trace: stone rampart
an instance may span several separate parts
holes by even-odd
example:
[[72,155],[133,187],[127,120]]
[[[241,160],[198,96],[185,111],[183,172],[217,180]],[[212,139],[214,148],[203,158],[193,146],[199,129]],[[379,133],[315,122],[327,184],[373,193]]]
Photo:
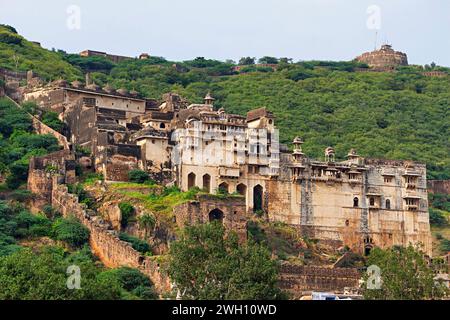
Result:
[[90,230],[90,244],[93,251],[107,267],[116,268],[114,267],[126,266],[138,269],[152,280],[158,293],[168,292],[171,288],[169,278],[161,271],[161,267],[155,259],[145,256],[133,249],[130,244],[119,239],[117,232],[109,229],[109,225],[96,216],[89,215],[84,204],[80,204],[76,196],[69,193],[66,185],[58,184],[57,177],[54,177],[53,181],[52,200],[52,206],[61,213],[64,217],[73,216],[77,219]]
[[280,288],[287,291],[295,298],[302,297],[303,293],[312,291],[343,292],[345,288],[350,288],[354,289],[358,288],[361,277],[361,273],[355,268],[337,268],[314,266],[301,266],[290,264],[282,264],[280,272]]

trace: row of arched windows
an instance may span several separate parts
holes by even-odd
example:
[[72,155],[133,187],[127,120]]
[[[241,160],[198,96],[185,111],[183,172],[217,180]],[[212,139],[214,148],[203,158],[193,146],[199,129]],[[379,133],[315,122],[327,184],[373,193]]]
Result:
[[[253,208],[256,212],[263,209],[263,198],[264,190],[262,186],[258,184],[253,189]],[[208,174],[204,174],[202,177],[202,189],[211,194],[211,176]],[[188,174],[188,190],[196,186],[196,174],[192,172]],[[241,183],[236,186],[236,192],[244,196],[248,195],[247,194],[247,185]],[[221,182],[218,187],[219,191],[226,193],[230,193],[230,188],[228,183],[224,182]]]
[[[358,206],[359,208],[359,198],[357,197],[356,196],[353,200],[353,207],[357,208]],[[391,209],[391,204],[390,199],[386,199],[385,202],[385,209]],[[370,197],[369,200],[369,204],[370,206],[374,206],[375,204],[375,199],[374,197]]]

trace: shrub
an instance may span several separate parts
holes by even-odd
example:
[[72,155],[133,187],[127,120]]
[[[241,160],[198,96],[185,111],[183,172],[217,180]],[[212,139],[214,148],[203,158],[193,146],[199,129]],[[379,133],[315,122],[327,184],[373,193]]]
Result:
[[61,121],[58,117],[58,114],[55,112],[45,112],[42,116],[42,122],[51,128],[58,132],[63,133],[63,130],[65,126],[65,123]]
[[133,206],[130,203],[126,202],[122,202],[118,204],[121,214],[121,223],[122,227],[126,227],[129,219],[134,212],[135,210]]
[[117,283],[119,287],[126,291],[121,294],[124,299],[134,299],[138,298],[148,300],[157,298],[157,295],[154,290],[152,282],[145,276],[139,270],[127,267],[122,267],[120,268],[106,271],[102,273],[101,278],[108,278]]
[[34,195],[28,190],[15,190],[11,195],[12,199],[13,199],[20,202],[25,202],[29,200],[33,199]]
[[89,230],[83,225],[73,218],[69,219],[60,218],[55,221],[52,227],[52,231],[53,237],[57,240],[64,241],[72,247],[80,247],[84,244],[88,242],[89,238]]
[[146,242],[138,238],[132,236],[125,233],[120,233],[119,238],[121,240],[130,243],[135,250],[140,252],[143,254],[149,253],[151,249],[149,244]]
[[131,182],[139,183],[143,183],[149,180],[149,176],[147,172],[137,169],[136,169],[128,172],[128,177]]
[[450,250],[450,240],[446,239],[443,239],[440,244],[440,250],[444,252],[449,252]]
[[53,219],[60,216],[61,214],[50,205],[45,205],[42,209],[43,213],[48,217],[46,218]]
[[444,226],[448,224],[447,218],[446,218],[442,212],[442,211],[432,208],[429,209],[429,214],[430,224],[437,226]]
[[14,218],[17,228],[15,231],[15,236],[20,238],[27,237],[39,237],[46,236],[50,235],[51,231],[51,222],[45,216],[41,215],[34,215],[27,211],[22,209]]
[[22,37],[16,34],[0,30],[0,42],[8,44],[21,44],[23,39]]

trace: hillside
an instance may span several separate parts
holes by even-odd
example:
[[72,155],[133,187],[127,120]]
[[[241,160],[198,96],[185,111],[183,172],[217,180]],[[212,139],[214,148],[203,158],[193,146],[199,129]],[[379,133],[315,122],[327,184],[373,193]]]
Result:
[[[22,40],[20,44],[0,40],[1,52],[0,67],[14,68],[12,57],[16,51],[23,60],[18,69],[23,70],[32,68],[41,75],[54,79],[60,77],[79,78],[88,70],[96,83],[102,86],[109,84],[116,88],[124,87],[130,90],[136,90],[146,97],[159,99],[164,92],[175,91],[193,102],[200,102],[207,92],[211,91],[216,100],[216,107],[225,107],[227,111],[242,114],[253,108],[265,106],[275,114],[282,142],[289,144],[297,134],[305,139],[304,152],[312,158],[322,158],[324,149],[328,146],[335,146],[338,159],[344,159],[350,148],[355,148],[362,156],[396,159],[410,159],[427,163],[429,179],[450,179],[449,107],[450,103],[450,77],[438,78],[422,76],[424,69],[418,66],[403,67],[396,73],[357,72],[367,67],[353,62],[324,62],[316,61],[292,63],[287,59],[262,58],[263,62],[278,62],[277,72],[267,67],[248,66],[237,72],[232,71],[233,63],[199,58],[190,61],[172,62],[159,57],[152,57],[146,60],[126,60],[116,65],[103,58],[84,58],[59,51],[50,53],[2,27],[1,32]],[[425,68],[449,72],[450,69],[432,65]],[[245,62],[250,64],[252,59],[247,58]]]
[[63,60],[60,54],[42,48],[38,45],[27,40],[18,34],[14,28],[0,24],[0,68],[4,68],[16,71],[27,71],[32,69],[42,78],[47,81],[63,78],[73,80],[82,76],[82,72]]
[[305,139],[304,150],[309,157],[322,158],[324,149],[330,145],[336,148],[338,158],[343,159],[351,148],[355,148],[363,156],[396,159],[411,159],[427,163],[429,179],[450,179],[449,109],[450,101],[450,78],[430,78],[422,75],[423,69],[419,67],[404,67],[396,73],[355,72],[353,63],[315,62],[305,62],[294,64],[280,64],[278,71],[265,68],[250,67],[239,74],[230,74],[230,65],[212,60],[198,59],[175,65],[160,58],[154,58],[146,61],[134,60],[127,61],[113,67],[109,74],[97,72],[92,73],[99,86],[108,83],[116,88],[123,87],[136,90],[149,97],[158,98],[165,92],[174,91],[194,102],[201,102],[207,91],[211,91],[216,99],[216,107],[225,107],[227,111],[242,114],[256,107],[267,106],[276,116],[282,142],[290,143],[297,134]]

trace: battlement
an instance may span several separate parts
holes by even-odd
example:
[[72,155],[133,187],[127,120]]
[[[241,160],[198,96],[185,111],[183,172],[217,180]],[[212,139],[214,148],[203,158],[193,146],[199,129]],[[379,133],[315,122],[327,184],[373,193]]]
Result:
[[393,69],[399,66],[408,66],[408,59],[405,53],[393,50],[391,45],[384,45],[378,50],[364,53],[355,59],[360,62],[365,63],[373,69],[382,69],[384,70],[389,69]]

